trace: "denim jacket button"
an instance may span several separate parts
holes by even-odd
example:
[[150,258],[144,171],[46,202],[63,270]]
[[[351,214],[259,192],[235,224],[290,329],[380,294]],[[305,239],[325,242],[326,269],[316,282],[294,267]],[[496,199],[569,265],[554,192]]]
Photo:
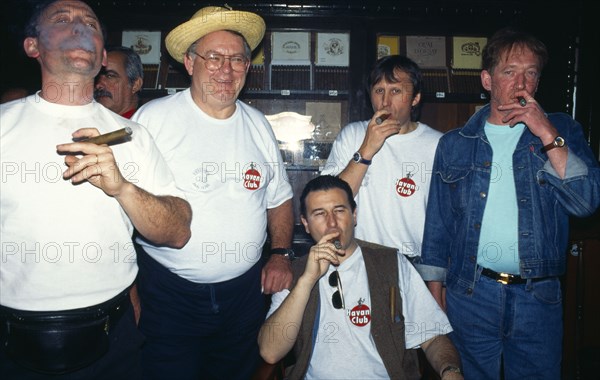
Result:
[[475,229],[480,229],[481,225],[480,223],[475,223],[474,226]]
[[490,161],[486,161],[483,163],[484,167],[489,167],[491,166],[491,162]]
[[481,193],[480,191],[480,197],[482,198],[486,198],[487,194],[487,193],[482,191]]
[[469,295],[473,293],[473,289],[469,288],[466,290],[467,295],[468,294]]

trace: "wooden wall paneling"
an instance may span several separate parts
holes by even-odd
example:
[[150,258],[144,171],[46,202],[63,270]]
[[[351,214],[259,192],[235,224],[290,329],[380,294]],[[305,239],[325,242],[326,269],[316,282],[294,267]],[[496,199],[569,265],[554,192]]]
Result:
[[567,272],[563,278],[564,333],[563,338],[563,380],[596,378],[600,370],[600,304],[597,297],[600,292],[600,282],[597,274],[600,267],[600,239],[596,237],[584,237],[580,239],[571,240],[567,255]]

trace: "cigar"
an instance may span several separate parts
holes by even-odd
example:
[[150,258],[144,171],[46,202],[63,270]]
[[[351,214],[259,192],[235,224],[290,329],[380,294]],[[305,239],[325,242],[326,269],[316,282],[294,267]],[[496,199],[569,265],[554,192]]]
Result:
[[527,105],[527,101],[524,97],[518,96],[520,97],[517,97],[519,104],[523,107],[525,107]]
[[376,118],[376,124],[379,125],[383,123],[383,121],[384,121],[390,117],[390,114],[385,114]]
[[336,240],[333,241],[333,243],[336,249],[342,249],[342,245],[340,241],[336,239]]
[[84,139],[78,141],[92,143],[99,145],[105,144],[110,145],[118,142],[122,142],[129,141],[133,131],[130,127],[126,127],[119,130],[104,134],[95,137]]

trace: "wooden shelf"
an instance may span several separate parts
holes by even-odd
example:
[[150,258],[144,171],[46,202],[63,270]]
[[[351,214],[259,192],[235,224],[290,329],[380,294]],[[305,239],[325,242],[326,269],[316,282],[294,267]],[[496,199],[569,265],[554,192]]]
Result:
[[348,94],[348,91],[326,90],[285,90],[280,90],[256,91],[248,90],[244,90],[241,97],[246,98],[265,99],[269,99],[271,98],[281,100],[292,99],[315,100],[338,100],[347,98]]

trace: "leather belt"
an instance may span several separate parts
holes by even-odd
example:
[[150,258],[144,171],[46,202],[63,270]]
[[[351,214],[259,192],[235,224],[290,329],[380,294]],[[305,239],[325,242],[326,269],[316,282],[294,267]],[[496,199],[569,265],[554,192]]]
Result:
[[101,304],[79,309],[40,312],[19,310],[6,307],[0,305],[0,348],[18,364],[31,370],[47,374],[62,374],[75,371],[91,364],[98,360],[108,351],[110,342],[109,333],[130,306],[128,289],[112,299]]
[[[483,275],[505,285],[518,284],[524,284],[529,280],[521,277],[522,276],[512,274],[504,273],[499,273],[487,268],[482,268],[481,275]],[[539,279],[532,279],[532,281],[541,280]]]
[[31,322],[35,323],[56,322],[62,322],[67,324],[71,322],[77,322],[93,320],[97,320],[106,316],[111,317],[111,324],[115,324],[124,313],[129,305],[129,286],[127,289],[111,299],[100,304],[83,308],[57,311],[28,311],[13,309],[0,305],[0,318],[20,322]]

